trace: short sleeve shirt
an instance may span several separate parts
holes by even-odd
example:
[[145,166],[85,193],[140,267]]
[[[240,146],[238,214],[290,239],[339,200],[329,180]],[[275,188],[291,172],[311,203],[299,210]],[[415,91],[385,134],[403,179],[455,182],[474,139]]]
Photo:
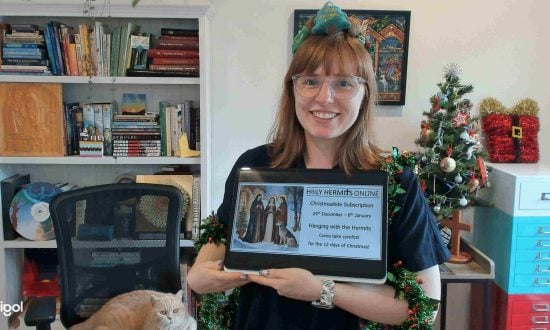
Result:
[[[392,263],[400,261],[411,271],[419,271],[442,263],[450,258],[450,253],[442,241],[437,224],[420,188],[416,175],[407,168],[396,177],[406,193],[398,196],[397,204],[402,207],[388,229],[388,260]],[[307,301],[296,300],[280,296],[271,288],[251,283],[242,287],[235,323],[235,329],[282,329],[286,330],[295,329],[305,330],[322,329],[358,329],[359,320],[357,316],[338,308],[327,310],[314,307]],[[226,182],[223,201],[217,212],[219,220],[227,226],[230,221],[230,206],[237,170],[243,167],[271,167],[271,145],[263,145],[247,151],[240,156],[233,167]],[[294,167],[299,168],[305,168],[304,160],[299,160]]]

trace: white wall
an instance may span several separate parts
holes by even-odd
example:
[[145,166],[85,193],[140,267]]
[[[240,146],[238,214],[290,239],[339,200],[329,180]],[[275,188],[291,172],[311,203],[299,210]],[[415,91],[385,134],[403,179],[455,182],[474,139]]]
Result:
[[[411,22],[405,106],[380,106],[376,114],[378,141],[382,147],[398,146],[402,150],[414,150],[414,140],[419,135],[422,112],[430,108],[429,99],[437,90],[436,83],[442,81],[442,68],[453,61],[463,69],[462,82],[474,84],[474,91],[469,96],[476,106],[482,98],[493,96],[509,107],[522,98],[530,97],[538,101],[540,108],[541,131],[539,137],[542,162],[550,163],[550,123],[550,97],[542,91],[547,90],[546,81],[550,76],[550,46],[546,24],[550,1],[540,0],[470,0],[454,1],[418,0],[335,1],[336,5],[349,9],[411,10]],[[216,207],[221,202],[225,179],[235,160],[244,150],[264,143],[276,109],[284,75],[290,58],[293,13],[294,9],[319,8],[325,1],[258,0],[254,1],[234,0],[211,0],[215,10],[211,26],[211,55],[212,89],[211,98],[212,128],[212,205]]]

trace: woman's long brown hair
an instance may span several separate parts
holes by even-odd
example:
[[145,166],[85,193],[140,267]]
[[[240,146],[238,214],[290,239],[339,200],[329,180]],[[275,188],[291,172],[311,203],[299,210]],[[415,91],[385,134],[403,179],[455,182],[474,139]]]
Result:
[[361,104],[358,117],[355,122],[344,134],[340,140],[340,145],[336,147],[335,163],[347,173],[354,169],[368,169],[379,168],[381,149],[374,144],[371,129],[376,101],[377,89],[371,57],[366,49],[355,37],[361,32],[359,19],[351,18],[352,28],[348,31],[341,31],[328,35],[310,35],[299,47],[294,56],[290,66],[284,79],[284,87],[276,119],[269,136],[273,144],[272,167],[289,168],[300,158],[305,147],[305,139],[304,130],[296,116],[292,76],[303,72],[312,73],[322,66],[326,74],[330,76],[334,64],[338,64],[342,67],[351,64],[356,75],[365,79],[366,91],[365,96]]

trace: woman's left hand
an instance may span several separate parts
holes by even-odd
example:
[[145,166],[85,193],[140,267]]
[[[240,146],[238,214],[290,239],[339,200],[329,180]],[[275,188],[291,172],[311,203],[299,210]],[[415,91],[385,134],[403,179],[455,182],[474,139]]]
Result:
[[285,268],[283,269],[271,269],[261,270],[259,275],[248,275],[248,279],[252,282],[257,283],[261,285],[268,286],[276,290],[279,295],[298,300],[311,301],[319,299],[322,286],[321,280],[317,278],[310,272],[306,270],[298,268]]

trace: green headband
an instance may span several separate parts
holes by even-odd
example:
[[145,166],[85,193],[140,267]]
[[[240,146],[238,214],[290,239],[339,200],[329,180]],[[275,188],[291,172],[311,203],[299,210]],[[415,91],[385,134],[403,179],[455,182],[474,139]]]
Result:
[[[333,33],[351,29],[351,24],[347,18],[347,14],[341,10],[338,6],[335,5],[329,0],[317,13],[314,19],[314,25],[310,32],[310,29],[305,24],[294,38],[292,46],[292,52],[295,53],[296,51],[303,42],[310,34],[319,35],[329,35]],[[356,38],[363,44],[365,44],[365,37],[361,35]]]

